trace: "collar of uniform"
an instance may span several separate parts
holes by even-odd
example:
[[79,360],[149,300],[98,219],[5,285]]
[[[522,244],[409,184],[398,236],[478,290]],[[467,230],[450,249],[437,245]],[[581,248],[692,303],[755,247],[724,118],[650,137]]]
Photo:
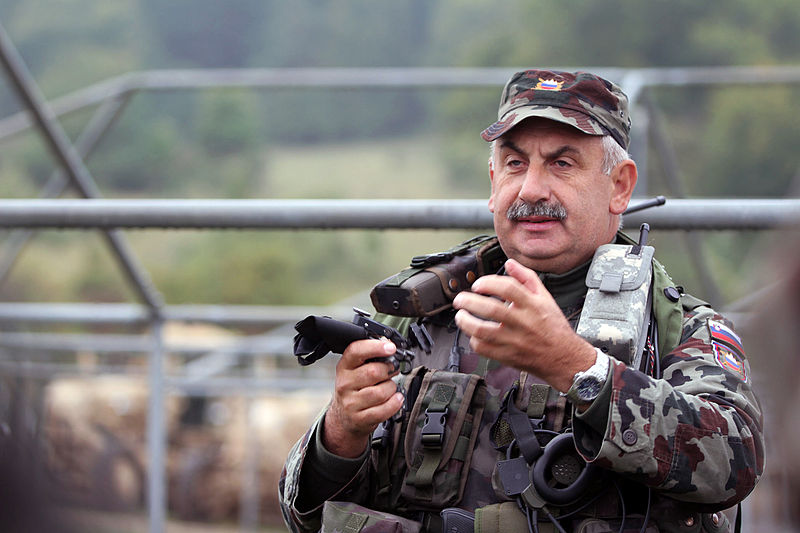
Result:
[[[586,277],[591,264],[590,260],[563,274],[539,273],[539,276],[545,287],[551,294],[563,312],[568,315],[572,312],[582,307],[586,292]],[[620,231],[615,236],[612,242],[619,244],[635,244],[632,239]]]
[[586,293],[587,288],[585,282],[591,261],[589,261],[563,274],[539,273],[540,280],[553,297],[563,312],[581,307]]

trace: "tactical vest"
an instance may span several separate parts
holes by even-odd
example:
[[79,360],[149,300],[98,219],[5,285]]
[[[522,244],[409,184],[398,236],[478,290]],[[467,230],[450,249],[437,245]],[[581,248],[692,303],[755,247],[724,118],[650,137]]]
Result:
[[[527,421],[544,418],[545,412],[563,412],[563,416],[553,416],[541,430],[555,440],[569,422],[565,398],[540,380],[483,358],[466,361],[468,368],[462,368],[466,337],[462,340],[452,321],[451,301],[457,293],[468,288],[478,277],[498,271],[506,259],[495,237],[479,236],[444,252],[414,258],[411,267],[379,283],[370,295],[379,313],[376,319],[406,334],[412,324],[422,321],[433,330],[434,354],[419,357],[413,372],[400,380],[407,396],[407,410],[401,420],[380,426],[373,439],[372,463],[377,479],[371,506],[418,519],[431,531],[442,530],[438,511],[452,507],[452,520],[474,520],[478,531],[512,531],[516,524],[527,529],[527,519],[514,501],[496,501],[504,489],[496,449],[512,440],[511,424],[497,416],[510,403]],[[653,260],[649,305],[657,330],[657,352],[660,358],[680,343],[683,314],[706,303],[683,293],[673,282],[660,262]],[[595,516],[584,517],[578,531],[604,531],[603,497],[594,502]],[[683,528],[679,531],[727,531],[727,522],[714,524],[697,514],[697,527]],[[504,372],[515,373],[512,393],[494,387],[488,376],[505,383]],[[467,486],[469,472],[487,472],[490,462],[495,473]],[[467,498],[477,510],[473,517],[454,507]],[[540,515],[539,531],[556,531],[552,525]],[[635,242],[620,232],[616,242],[633,246]],[[668,506],[659,511],[668,515],[672,510]],[[499,523],[504,523],[513,529],[500,528]],[[520,479],[521,490],[528,480]]]

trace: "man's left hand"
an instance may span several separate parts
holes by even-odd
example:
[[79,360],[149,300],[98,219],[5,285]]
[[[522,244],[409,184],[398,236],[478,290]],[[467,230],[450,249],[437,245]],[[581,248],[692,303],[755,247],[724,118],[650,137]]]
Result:
[[593,347],[575,333],[553,298],[543,285],[536,273],[510,258],[506,263],[506,276],[490,275],[479,278],[472,286],[471,292],[460,292],[452,303],[458,311],[455,318],[457,326],[470,337],[470,348],[479,354],[498,361],[505,365],[526,371],[543,379],[559,391],[566,392],[571,386],[575,373],[589,368],[595,361],[596,353]]

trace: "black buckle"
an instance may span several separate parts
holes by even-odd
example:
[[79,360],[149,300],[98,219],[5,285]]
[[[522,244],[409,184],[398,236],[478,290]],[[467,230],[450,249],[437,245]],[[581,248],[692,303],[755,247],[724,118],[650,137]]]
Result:
[[425,411],[425,423],[422,429],[421,442],[424,447],[429,448],[442,447],[444,440],[444,434],[446,421],[446,417],[449,409],[445,406],[444,411],[431,411],[427,407]]
[[410,267],[415,268],[423,268],[439,264],[451,260],[454,255],[452,252],[439,252],[430,254],[417,256],[413,257],[410,264]]

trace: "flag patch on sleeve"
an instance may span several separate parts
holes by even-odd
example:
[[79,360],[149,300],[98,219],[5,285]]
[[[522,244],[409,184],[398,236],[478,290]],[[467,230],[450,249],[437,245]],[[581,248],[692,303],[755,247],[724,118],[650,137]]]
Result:
[[720,322],[712,320],[708,320],[708,325],[711,343],[717,364],[724,369],[736,375],[746,382],[749,374],[744,353],[744,349],[740,337],[724,324]]
[[708,324],[711,340],[720,343],[724,344],[741,356],[745,354],[743,346],[740,337],[729,328],[720,322],[712,320],[708,320]]

